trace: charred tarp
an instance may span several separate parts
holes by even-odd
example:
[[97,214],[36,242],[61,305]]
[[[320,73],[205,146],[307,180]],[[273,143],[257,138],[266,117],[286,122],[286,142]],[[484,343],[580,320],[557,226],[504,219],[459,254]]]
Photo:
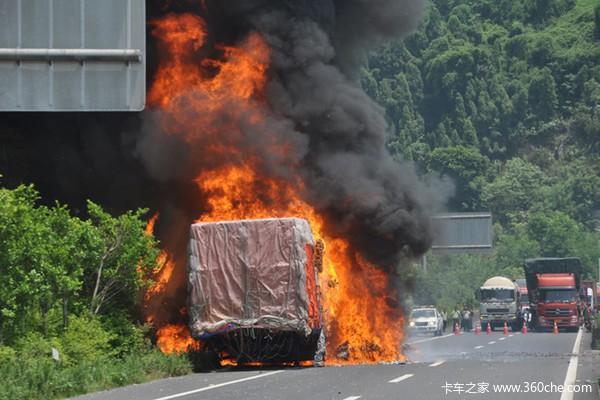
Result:
[[296,361],[310,359],[322,360],[324,348],[318,278],[320,256],[315,257],[315,241],[307,220],[292,218],[199,223],[192,225],[191,230],[188,282],[188,308],[190,329],[193,336],[208,344],[216,351],[239,361]]

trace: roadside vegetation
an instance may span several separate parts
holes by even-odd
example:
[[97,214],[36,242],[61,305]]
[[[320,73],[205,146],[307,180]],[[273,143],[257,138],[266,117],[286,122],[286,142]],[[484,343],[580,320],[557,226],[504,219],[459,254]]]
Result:
[[432,0],[416,34],[403,41],[390,44],[370,56],[362,75],[363,87],[385,108],[391,128],[389,147],[398,159],[414,160],[423,175],[440,174],[453,180],[457,189],[448,207],[451,211],[492,211],[495,224],[495,249],[491,255],[477,256],[429,257],[428,274],[418,271],[415,302],[437,305],[445,309],[476,302],[475,291],[489,276],[502,275],[512,278],[522,277],[521,260],[530,257],[582,257],[586,279],[597,279],[597,261],[600,254],[599,232],[600,202],[600,6],[595,0],[502,1],[492,0]]
[[145,232],[144,209],[114,217],[92,202],[88,203],[88,219],[73,217],[66,206],[58,204],[50,207],[37,205],[39,195],[32,186],[20,186],[12,190],[0,187],[0,305],[0,399],[46,399],[59,398],[164,377],[185,374],[192,370],[186,356],[161,354],[150,342],[150,327],[143,324],[139,312],[140,293],[155,265],[158,253],[156,239]]

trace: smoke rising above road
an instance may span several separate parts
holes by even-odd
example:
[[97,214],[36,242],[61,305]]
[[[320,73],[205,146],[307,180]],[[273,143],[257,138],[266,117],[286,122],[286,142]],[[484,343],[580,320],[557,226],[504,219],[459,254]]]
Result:
[[[400,165],[393,160],[386,148],[387,128],[383,109],[371,100],[360,87],[356,77],[366,52],[387,39],[397,38],[415,28],[422,9],[421,0],[351,1],[231,1],[206,1],[196,18],[181,11],[195,11],[197,4],[187,10],[179,5],[170,34],[165,35],[164,26],[155,27],[152,34],[158,38],[159,58],[171,65],[188,62],[204,63],[204,75],[223,71],[224,65],[207,64],[205,56],[213,59],[236,58],[226,46],[255,51],[257,34],[268,48],[261,55],[268,66],[261,98],[227,96],[221,93],[218,101],[190,84],[188,91],[169,94],[178,98],[174,103],[179,109],[174,120],[173,113],[158,113],[158,119],[169,119],[171,135],[164,135],[155,121],[148,123],[137,149],[149,172],[158,179],[183,178],[226,164],[243,166],[250,158],[265,176],[293,181],[299,176],[304,185],[302,195],[307,202],[328,215],[329,227],[352,241],[369,260],[392,268],[403,256],[419,256],[430,246],[431,234],[426,211],[435,206],[437,199],[419,180],[410,164]],[[185,131],[185,147],[173,135],[174,125]],[[176,51],[160,40],[172,41],[174,37],[184,41]],[[198,102],[209,108],[209,117],[198,115]],[[224,152],[205,151],[216,147],[229,149]],[[150,92],[150,103],[159,104]],[[191,36],[177,35],[184,32],[194,31]],[[236,80],[234,70],[230,80]]]

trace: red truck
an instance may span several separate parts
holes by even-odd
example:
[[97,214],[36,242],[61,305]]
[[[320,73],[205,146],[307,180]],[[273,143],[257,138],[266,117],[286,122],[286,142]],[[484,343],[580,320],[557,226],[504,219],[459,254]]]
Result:
[[526,260],[524,266],[525,274],[531,309],[533,327],[539,330],[552,329],[555,322],[559,329],[578,330],[580,325],[580,299],[579,295],[581,287],[582,264],[579,258],[539,258]]

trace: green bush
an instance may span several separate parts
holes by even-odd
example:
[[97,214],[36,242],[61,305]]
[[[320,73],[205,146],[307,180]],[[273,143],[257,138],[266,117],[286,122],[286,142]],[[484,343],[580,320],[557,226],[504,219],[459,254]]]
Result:
[[60,339],[61,344],[65,355],[64,362],[70,365],[98,361],[109,358],[115,354],[115,350],[111,347],[111,341],[115,339],[115,335],[111,332],[105,330],[102,324],[97,318],[85,317],[72,317],[69,325]]
[[5,346],[0,346],[0,365],[3,365],[10,364],[16,361],[17,357],[17,355],[16,351],[12,348]]
[[116,354],[121,357],[130,354],[138,354],[146,351],[153,346],[148,338],[151,327],[150,325],[139,325],[132,323],[124,314],[118,314],[114,315],[110,315],[102,319],[103,327],[114,334],[110,344],[115,350]]
[[16,341],[15,348],[17,352],[20,360],[24,360],[37,359],[41,357],[51,357],[51,351],[52,347],[56,348],[61,353],[62,347],[60,341],[54,338],[52,339],[45,339],[40,333],[34,332],[30,332],[30,333]]

